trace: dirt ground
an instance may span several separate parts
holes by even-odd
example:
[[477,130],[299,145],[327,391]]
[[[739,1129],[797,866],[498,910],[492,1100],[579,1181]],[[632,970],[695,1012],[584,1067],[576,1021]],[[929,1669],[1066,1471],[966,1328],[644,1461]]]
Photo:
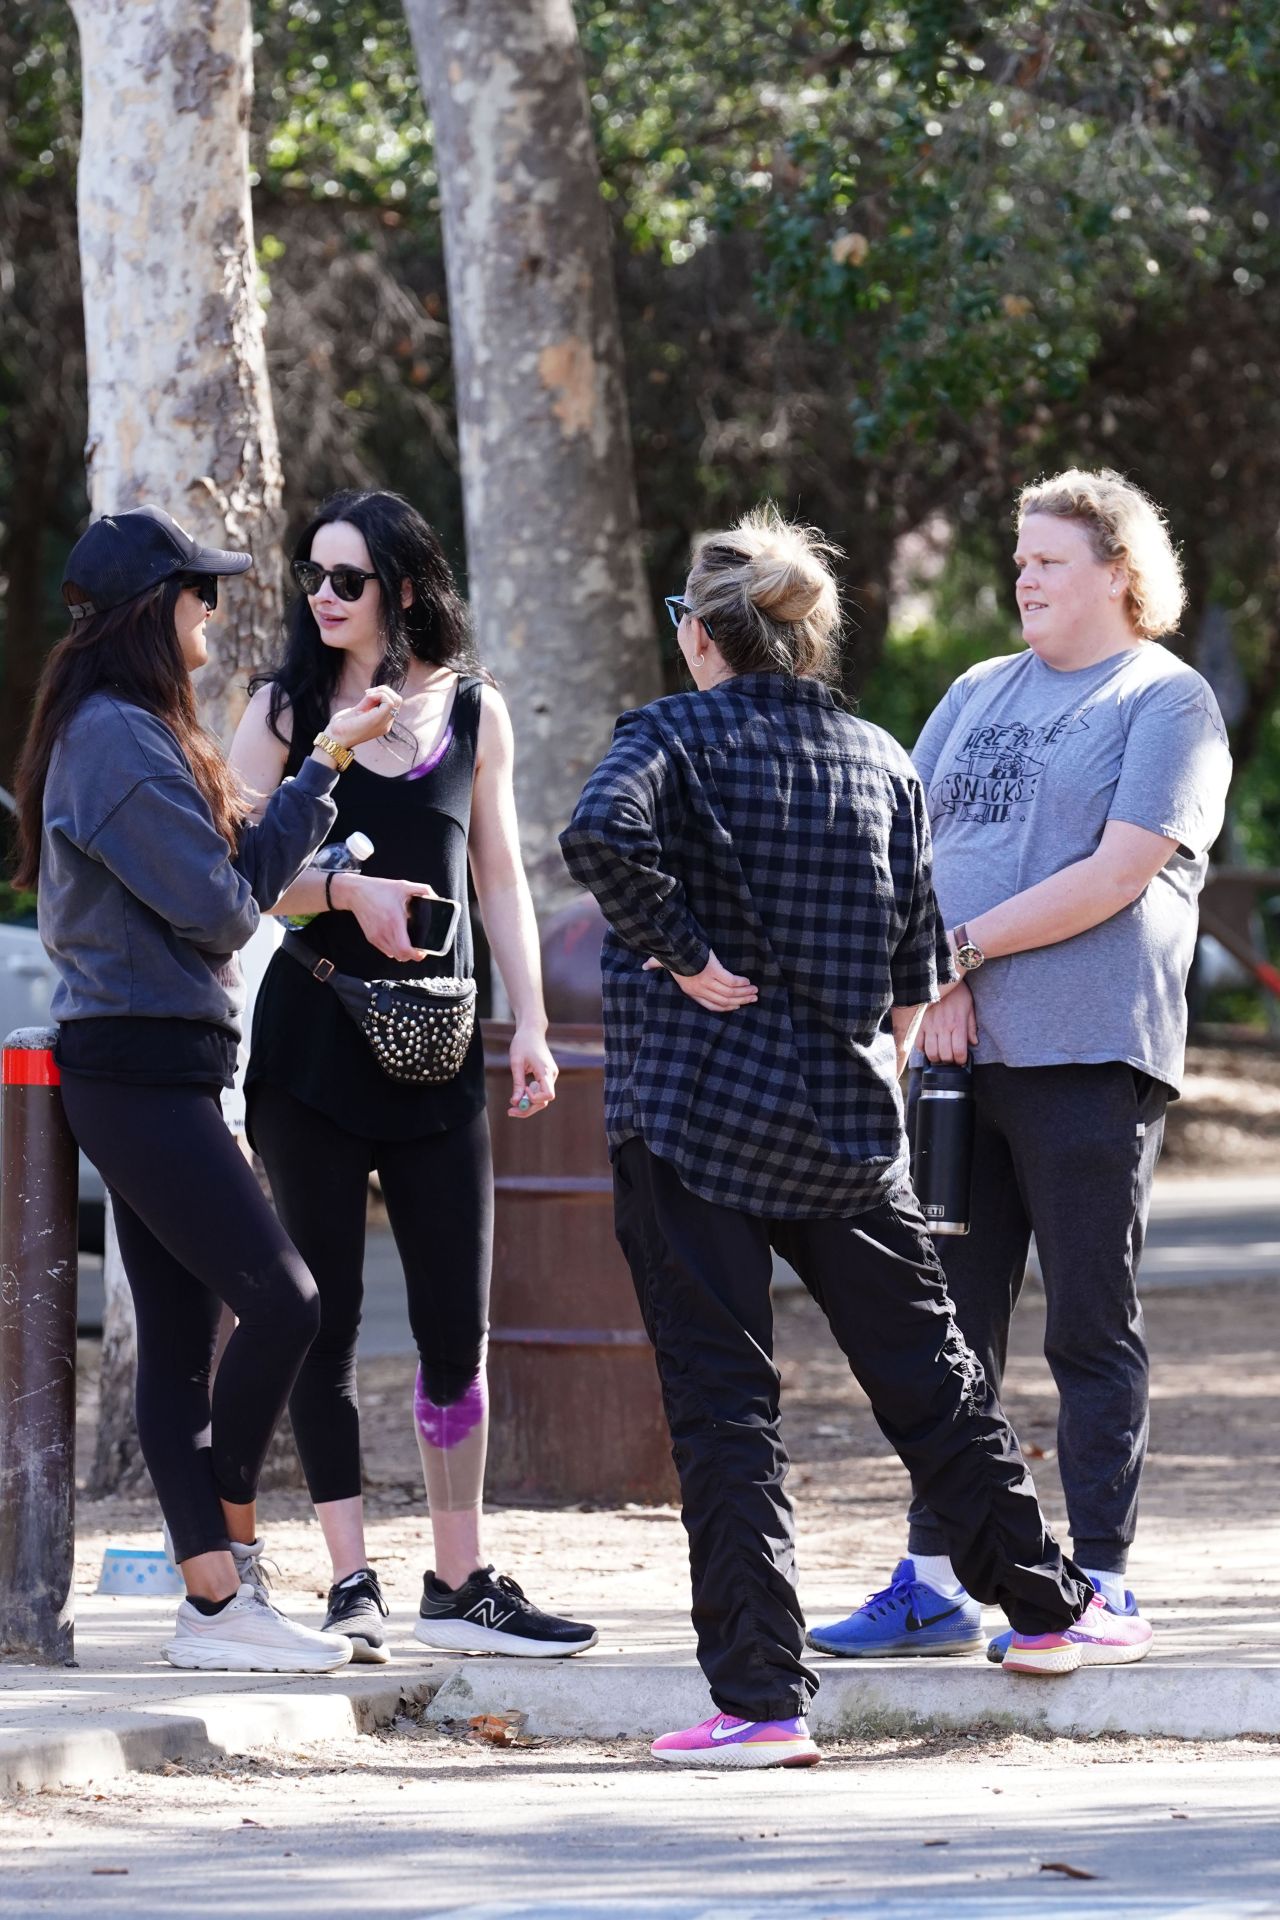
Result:
[[[1143,1536],[1188,1540],[1206,1520],[1240,1529],[1257,1509],[1257,1487],[1274,1485],[1280,1465],[1280,1287],[1261,1281],[1152,1292],[1146,1306],[1153,1370],[1152,1441],[1144,1489]],[[789,1486],[797,1507],[803,1581],[828,1590],[835,1579],[855,1598],[883,1584],[903,1549],[904,1473],[881,1436],[820,1315],[806,1296],[790,1293],[777,1299],[777,1352],[783,1374],[784,1433],[793,1464]],[[493,1506],[487,1528],[487,1552],[538,1597],[574,1612],[667,1609],[682,1603],[687,1579],[683,1532],[674,1507],[552,1511]],[[1280,1052],[1251,1043],[1192,1048],[1185,1098],[1172,1107],[1163,1171],[1181,1176],[1263,1172],[1280,1166]],[[371,1552],[398,1604],[414,1604],[430,1546],[411,1413],[413,1362],[409,1356],[362,1361],[360,1387]],[[1031,1460],[1044,1504],[1056,1528],[1064,1522],[1055,1461],[1056,1399],[1042,1355],[1043,1299],[1029,1288],[1015,1321],[1004,1401]],[[260,1513],[289,1592],[322,1597],[329,1576],[319,1530],[298,1487],[264,1494]],[[150,1498],[82,1498],[77,1518],[79,1587],[93,1590],[104,1544],[142,1545],[155,1540],[155,1508]],[[83,1468],[92,1456],[98,1344],[80,1343],[78,1453]]]
[[[1148,1335],[1153,1357],[1152,1443],[1144,1489],[1144,1528],[1189,1540],[1205,1525],[1246,1527],[1260,1487],[1274,1485],[1280,1470],[1280,1289],[1264,1280],[1158,1292],[1147,1303]],[[903,1549],[904,1473],[882,1438],[818,1312],[806,1296],[789,1292],[777,1301],[777,1351],[783,1374],[784,1432],[793,1463],[789,1485],[797,1507],[803,1577],[826,1588],[838,1578],[855,1598],[882,1584]],[[663,1611],[681,1603],[687,1579],[683,1533],[674,1507],[556,1511],[495,1506],[488,1521],[488,1550],[537,1595],[575,1609]],[[412,1602],[430,1551],[410,1408],[413,1361],[407,1356],[362,1364],[361,1388],[371,1546],[389,1592],[401,1606]],[[1055,1396],[1042,1355],[1042,1295],[1029,1292],[1015,1320],[1005,1403],[1032,1461],[1041,1496],[1055,1525],[1063,1524],[1055,1457]],[[263,1496],[262,1524],[292,1592],[321,1596],[328,1580],[322,1542],[301,1492],[280,1490]],[[104,1543],[144,1545],[155,1532],[154,1507],[146,1499],[81,1500],[78,1514],[78,1586],[93,1589]],[[82,1353],[82,1442],[91,1439],[96,1348],[86,1343]]]
[[1259,1036],[1241,1034],[1226,1043],[1189,1045],[1187,1053],[1187,1072],[1182,1097],[1169,1108],[1161,1167],[1162,1173],[1190,1177],[1213,1175],[1280,1175],[1280,1045]]

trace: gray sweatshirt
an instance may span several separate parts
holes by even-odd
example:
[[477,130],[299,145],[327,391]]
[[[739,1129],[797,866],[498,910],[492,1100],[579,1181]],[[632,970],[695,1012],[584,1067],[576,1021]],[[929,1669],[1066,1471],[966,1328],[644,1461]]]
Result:
[[124,699],[99,691],[84,702],[67,724],[52,755],[44,799],[38,902],[39,934],[60,976],[51,1009],[58,1022],[105,1016],[175,1017],[215,1023],[238,1035],[244,994],[237,955],[262,917],[305,867],[337,816],[330,792],[338,775],[311,759],[271,797],[260,823],[244,825],[234,854],[220,834],[174,734],[163,722]]

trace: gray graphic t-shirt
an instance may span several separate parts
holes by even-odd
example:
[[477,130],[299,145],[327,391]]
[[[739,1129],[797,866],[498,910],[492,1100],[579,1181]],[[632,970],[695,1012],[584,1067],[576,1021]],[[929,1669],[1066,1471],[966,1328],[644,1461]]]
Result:
[[1095,852],[1108,821],[1128,822],[1179,842],[1178,850],[1134,903],[1082,935],[1045,947],[991,960],[970,978],[980,1035],[973,1060],[1014,1066],[1125,1061],[1179,1090],[1186,1031],[1185,986],[1196,940],[1197,904],[1211,846],[1221,828],[1231,768],[1226,733],[1213,693],[1203,678],[1159,643],[1145,642],[1087,668],[1059,672],[1029,652],[984,662],[959,677],[927,722],[912,756],[927,792],[935,859],[935,888],[947,927],[965,922]]

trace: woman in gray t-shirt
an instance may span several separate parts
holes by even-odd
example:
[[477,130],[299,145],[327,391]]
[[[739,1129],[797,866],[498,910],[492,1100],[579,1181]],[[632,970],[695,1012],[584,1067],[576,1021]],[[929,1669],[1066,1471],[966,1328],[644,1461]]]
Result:
[[[1076,1557],[1117,1616],[1138,1613],[1124,1580],[1147,1437],[1148,1364],[1135,1282],[1167,1101],[1179,1092],[1186,1032],[1185,991],[1209,849],[1221,828],[1231,767],[1225,732],[1213,694],[1203,678],[1158,642],[1177,627],[1185,599],[1179,564],[1158,508],[1118,474],[1071,471],[1024,491],[1018,508],[1017,599],[1027,651],[987,661],[958,678],[925,726],[912,758],[926,788],[935,855],[934,885],[963,979],[926,1013],[916,1062],[972,1063],[976,1119],[970,1234],[939,1243],[960,1325],[999,1391],[1011,1319],[1034,1230],[1047,1294],[1046,1354],[1060,1395],[1058,1455]],[[934,1514],[918,1503],[911,1509],[908,1553],[885,1593],[835,1627],[814,1630],[815,1644],[839,1654],[969,1651],[982,1643],[980,1611],[956,1582]],[[998,1660],[1008,1645],[1003,1635],[988,1650]]]

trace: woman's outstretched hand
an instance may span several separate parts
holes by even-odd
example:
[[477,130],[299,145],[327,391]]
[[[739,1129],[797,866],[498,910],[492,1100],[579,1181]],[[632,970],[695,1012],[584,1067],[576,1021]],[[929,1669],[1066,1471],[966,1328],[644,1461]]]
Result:
[[[712,952],[700,973],[688,977],[673,973],[671,977],[686,995],[708,1010],[721,1013],[728,1013],[754,1003],[758,996],[757,987],[746,978],[730,973]],[[644,970],[661,970],[663,964],[654,957],[644,962]]]

